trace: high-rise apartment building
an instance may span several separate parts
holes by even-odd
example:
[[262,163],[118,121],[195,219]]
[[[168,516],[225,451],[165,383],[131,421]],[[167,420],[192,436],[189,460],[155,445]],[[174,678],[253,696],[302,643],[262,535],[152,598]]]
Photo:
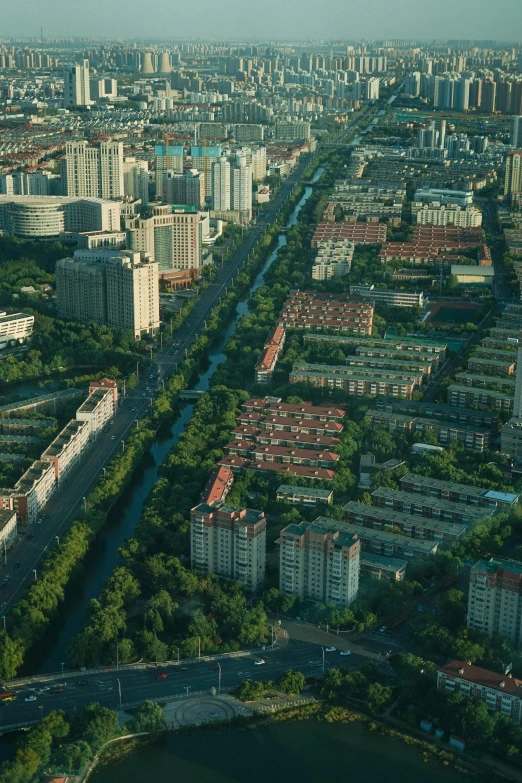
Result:
[[155,172],[156,196],[158,199],[162,199],[163,178],[164,172],[171,171],[178,174],[183,174],[183,161],[184,149],[183,145],[179,145],[173,146],[169,144],[167,146],[163,145],[155,145],[154,150]]
[[64,72],[64,107],[75,106],[87,106],[91,105],[90,92],[89,65],[89,61],[85,59],[79,64],[73,66]]
[[215,164],[222,157],[222,151],[220,146],[215,146],[205,145],[203,146],[192,146],[189,153],[192,161],[192,167],[203,173],[205,182],[205,198],[212,197],[212,172]]
[[166,204],[187,205],[191,205],[199,209],[203,206],[205,199],[205,191],[204,176],[196,169],[186,169],[183,174],[176,174],[170,170],[164,173],[163,178],[162,199]]
[[230,164],[225,157],[220,157],[214,164],[212,168],[212,206],[215,211],[228,211],[231,207],[231,179]]
[[509,153],[506,159],[506,167],[504,189],[504,195],[510,197],[514,195],[522,193],[522,150],[514,151]]
[[510,141],[511,145],[517,148],[522,148],[522,116],[514,116],[512,123],[512,128]]
[[522,642],[522,562],[495,557],[488,560],[479,560],[471,569],[470,574],[467,627],[471,630],[477,630],[491,637],[495,635],[506,637],[517,646]]
[[149,200],[149,169],[147,160],[138,160],[134,157],[125,157],[123,163],[124,196],[129,196],[135,199],[140,199],[143,207],[147,207]]
[[246,158],[240,157],[231,169],[230,208],[235,211],[239,212],[240,222],[245,223],[250,222],[252,215],[252,170],[251,166],[247,165]]
[[347,607],[356,599],[359,583],[359,565],[360,541],[356,534],[336,529],[331,529],[320,523],[302,522],[298,524],[291,524],[282,530],[280,536],[280,591],[284,594],[320,601],[331,601]]
[[60,259],[56,265],[57,310],[61,316],[87,323],[93,322],[132,331],[136,338],[155,334],[160,325],[159,306],[158,264],[145,259],[138,253],[111,250],[85,251],[76,250],[74,258]]
[[224,503],[207,504],[202,503],[191,510],[190,524],[191,546],[191,567],[195,570],[237,580],[243,583],[250,591],[255,592],[261,588],[264,581],[266,561],[266,520],[263,512],[255,510],[237,507]]
[[85,141],[75,141],[66,143],[66,183],[67,195],[74,196],[92,198],[118,199],[124,196],[123,142],[103,142],[98,146],[91,146]]
[[201,214],[194,206],[172,205],[151,206],[150,214],[146,216],[127,218],[125,224],[127,239],[127,246],[132,250],[145,253],[159,264],[159,274],[166,280],[169,273],[187,269],[192,277],[197,277],[201,261]]
[[91,79],[90,84],[90,92],[92,100],[109,99],[117,98],[117,80],[112,78],[103,78],[99,79]]

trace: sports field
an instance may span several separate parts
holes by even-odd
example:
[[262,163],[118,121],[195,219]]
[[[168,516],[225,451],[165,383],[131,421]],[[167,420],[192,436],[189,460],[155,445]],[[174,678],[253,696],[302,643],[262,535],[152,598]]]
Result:
[[441,324],[464,324],[468,322],[474,322],[482,306],[471,303],[459,303],[454,305],[443,303],[436,303],[428,308],[430,312],[426,320],[427,322]]

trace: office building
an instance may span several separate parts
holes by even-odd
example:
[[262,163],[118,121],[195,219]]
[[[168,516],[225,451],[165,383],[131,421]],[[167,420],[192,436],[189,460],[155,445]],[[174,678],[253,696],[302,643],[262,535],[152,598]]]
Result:
[[522,681],[514,678],[507,667],[502,674],[473,665],[471,661],[454,660],[439,669],[437,676],[437,689],[443,689],[451,694],[460,694],[467,698],[471,698],[476,702],[484,702],[489,712],[498,712],[518,723],[522,723]]
[[121,203],[95,198],[85,198],[50,196],[43,197],[31,196],[4,196],[0,197],[0,230],[7,234],[29,239],[55,240],[60,239],[64,232],[114,231],[120,229],[120,219]]
[[197,571],[240,581],[249,591],[256,592],[263,586],[266,562],[266,520],[263,512],[245,508],[240,508],[219,502],[211,505],[202,503],[192,509],[190,517],[191,567]]
[[8,314],[6,311],[0,311],[0,351],[16,343],[21,344],[33,334],[34,322],[34,315],[29,315],[21,312]]
[[98,251],[75,251],[75,257],[59,260],[56,265],[57,308],[60,316],[87,323],[93,322],[132,331],[136,338],[155,334],[160,325],[159,306],[158,263],[146,260],[138,252],[102,250]]
[[467,626],[471,630],[476,630],[491,637],[496,636],[507,637],[517,648],[522,642],[522,562],[497,557],[493,557],[488,560],[480,560],[472,566],[470,573]]
[[331,601],[343,606],[348,606],[356,599],[359,586],[359,570],[360,542],[356,534],[332,528],[327,524],[321,524],[321,519],[311,523],[303,522],[289,525],[280,532],[280,577],[279,588],[281,593],[322,602]]
[[504,189],[504,196],[509,197],[515,196],[522,193],[522,150],[519,150],[508,153],[506,160],[506,167]]
[[212,207],[214,211],[224,212],[230,210],[231,206],[231,177],[230,164],[224,156],[217,160],[212,168],[212,187],[211,191],[212,199]]
[[514,116],[512,122],[512,126],[510,142],[513,147],[518,148],[522,148],[522,116]]
[[89,67],[89,61],[85,59],[79,64],[73,66],[64,72],[64,96],[63,103],[66,108],[73,106],[87,106],[91,105],[90,90]]
[[99,146],[91,146],[85,141],[75,141],[66,143],[65,159],[66,163],[66,187],[67,195],[88,198],[118,199],[124,197],[124,177],[123,142],[101,142]]
[[117,97],[117,80],[113,78],[105,78],[98,79],[90,79],[90,96],[93,101],[102,100],[110,100]]
[[152,205],[147,216],[127,218],[125,222],[127,245],[133,251],[145,253],[159,264],[159,273],[164,280],[168,280],[170,275],[183,269],[191,279],[198,277],[201,260],[202,215],[194,206],[182,205]]

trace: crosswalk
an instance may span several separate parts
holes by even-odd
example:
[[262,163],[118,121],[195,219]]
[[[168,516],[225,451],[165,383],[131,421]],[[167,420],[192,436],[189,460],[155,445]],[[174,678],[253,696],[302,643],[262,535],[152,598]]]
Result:
[[398,641],[383,634],[375,633],[368,633],[364,638],[372,641],[376,641],[387,647],[393,647],[403,649],[405,646]]
[[95,681],[96,688],[100,691],[110,691],[114,689],[114,685],[111,679],[107,678],[103,678]]

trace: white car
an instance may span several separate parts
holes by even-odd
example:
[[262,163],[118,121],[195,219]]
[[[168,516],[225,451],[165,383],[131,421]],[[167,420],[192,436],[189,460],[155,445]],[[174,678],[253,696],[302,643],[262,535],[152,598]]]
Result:
[[347,656],[351,655],[351,651],[349,650],[342,650],[341,652],[340,650],[340,655],[343,656]]
[[388,631],[388,627],[385,625],[384,625],[379,628],[379,633],[386,633],[384,632]]
[[113,436],[115,435],[111,436],[111,440],[115,440],[115,436]]
[[25,697],[24,701],[27,702],[32,702],[37,701],[37,697],[35,695],[32,695]]
[[325,648],[325,652],[336,652],[336,648],[334,646],[330,646],[330,647]]
[[257,659],[255,660],[254,661],[254,665],[261,665],[265,664],[265,661],[262,659]]

